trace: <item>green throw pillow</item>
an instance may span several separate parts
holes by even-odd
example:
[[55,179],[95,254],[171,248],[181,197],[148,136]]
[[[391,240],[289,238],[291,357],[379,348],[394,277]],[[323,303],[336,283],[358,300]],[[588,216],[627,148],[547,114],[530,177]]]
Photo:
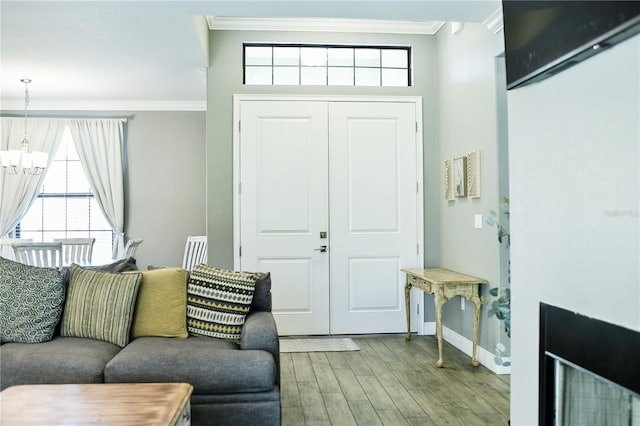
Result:
[[147,336],[169,337],[188,338],[186,324],[187,294],[187,286],[188,272],[181,268],[162,268],[142,272],[142,279],[136,306],[131,333],[132,338]]
[[246,316],[249,311],[255,290],[255,283],[261,274],[229,271],[202,264],[198,264],[191,272],[187,293],[187,326],[189,334],[216,337],[238,342]]
[[31,266],[5,259],[0,257],[0,342],[29,343],[39,343],[51,340],[56,326],[60,320],[65,298],[65,287],[68,274],[68,268],[56,269]]
[[129,335],[142,273],[109,273],[82,268],[76,264],[72,264],[66,303],[63,316],[61,331],[61,336],[87,338],[109,342],[121,347],[125,346],[129,341]]

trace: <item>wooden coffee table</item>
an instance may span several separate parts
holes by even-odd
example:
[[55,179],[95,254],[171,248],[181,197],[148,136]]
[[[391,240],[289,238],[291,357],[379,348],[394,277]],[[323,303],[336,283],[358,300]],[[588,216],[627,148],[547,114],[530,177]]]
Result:
[[0,424],[15,425],[121,425],[190,425],[190,398],[193,388],[189,383],[132,383],[130,384],[85,384],[53,385],[24,385],[9,387],[0,393]]

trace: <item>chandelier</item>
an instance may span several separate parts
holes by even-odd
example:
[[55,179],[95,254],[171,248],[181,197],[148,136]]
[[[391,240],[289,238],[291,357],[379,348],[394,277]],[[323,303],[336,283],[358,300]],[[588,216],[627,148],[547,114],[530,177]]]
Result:
[[0,161],[3,169],[9,174],[17,174],[21,172],[25,175],[39,175],[43,173],[48,161],[48,153],[42,152],[30,152],[27,127],[28,113],[27,109],[30,100],[29,96],[28,85],[32,81],[29,79],[23,79],[19,80],[25,85],[25,100],[24,123],[24,136],[21,144],[22,150],[14,150],[0,151]]

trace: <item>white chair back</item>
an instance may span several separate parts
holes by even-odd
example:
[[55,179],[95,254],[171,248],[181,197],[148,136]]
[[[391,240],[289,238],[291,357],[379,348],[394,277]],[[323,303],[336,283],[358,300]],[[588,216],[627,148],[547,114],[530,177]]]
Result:
[[124,251],[124,255],[122,258],[127,259],[125,258],[134,257],[135,254],[139,245],[143,242],[143,238],[138,238],[136,239],[130,239],[125,246]]
[[202,263],[206,263],[208,257],[207,236],[188,236],[185,248],[183,262],[183,268],[189,271],[191,271],[195,265]]
[[73,263],[81,265],[90,265],[92,260],[92,254],[95,238],[67,238],[65,239],[54,239],[54,242],[58,242],[62,243],[62,265],[67,266]]
[[58,267],[62,266],[62,243],[58,242],[57,243],[47,242],[43,243],[37,242],[12,243],[16,261],[29,265],[43,267]]
[[6,259],[15,260],[15,255],[12,246],[13,243],[28,242],[32,242],[32,239],[12,238],[0,238],[0,256]]

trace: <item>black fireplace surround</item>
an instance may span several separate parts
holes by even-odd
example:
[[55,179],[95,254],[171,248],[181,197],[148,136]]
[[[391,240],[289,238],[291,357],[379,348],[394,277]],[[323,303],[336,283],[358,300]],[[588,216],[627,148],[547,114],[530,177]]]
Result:
[[554,425],[555,378],[556,366],[555,359],[559,359],[598,376],[640,396],[640,333],[636,331],[591,318],[550,305],[540,303],[539,383],[539,425]]

